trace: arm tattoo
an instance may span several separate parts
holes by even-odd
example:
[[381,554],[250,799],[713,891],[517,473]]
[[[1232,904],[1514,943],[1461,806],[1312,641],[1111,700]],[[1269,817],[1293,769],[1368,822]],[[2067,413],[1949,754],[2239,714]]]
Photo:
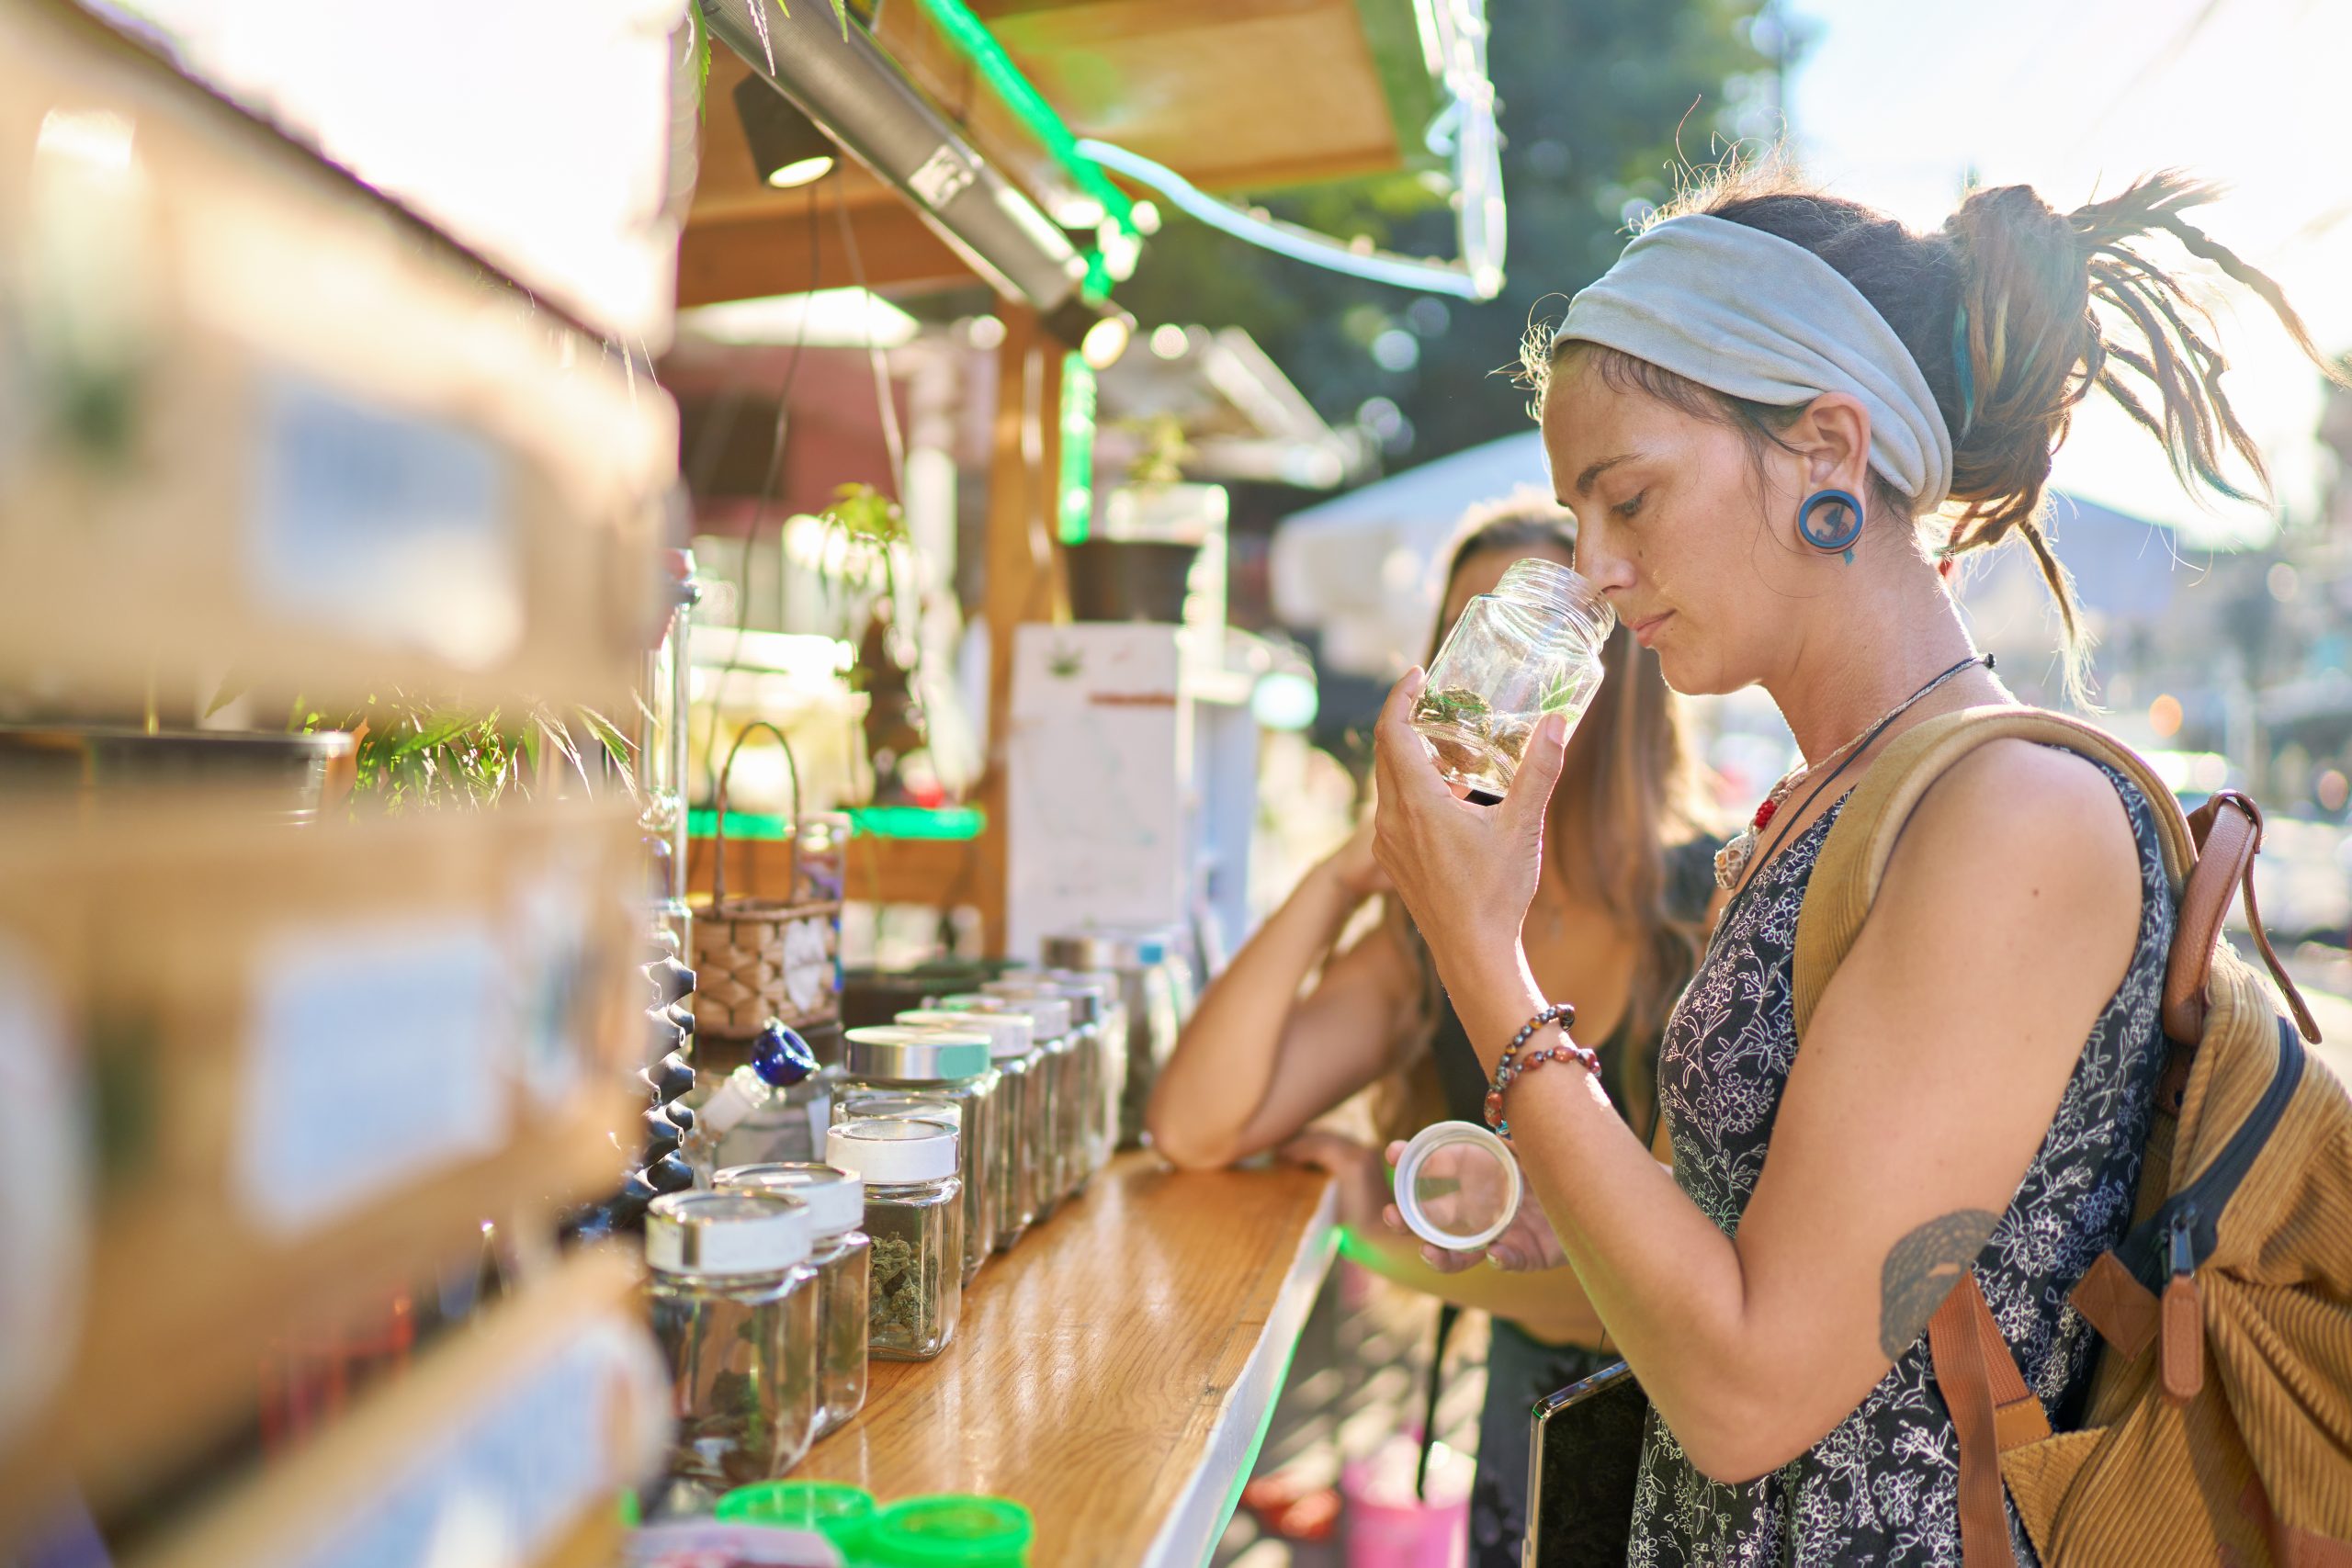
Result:
[[1898,1359],[1917,1340],[1931,1316],[1986,1243],[1999,1217],[1986,1211],[1962,1210],[1934,1219],[1904,1235],[1890,1251],[1883,1268],[1881,1347],[1891,1359]]

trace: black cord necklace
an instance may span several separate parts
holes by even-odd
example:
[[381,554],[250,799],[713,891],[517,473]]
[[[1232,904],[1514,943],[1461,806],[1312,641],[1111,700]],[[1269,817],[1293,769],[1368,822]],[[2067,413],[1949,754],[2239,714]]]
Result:
[[1860,742],[1849,749],[1843,761],[1807,793],[1795,812],[1786,814],[1780,830],[1761,854],[1754,857],[1750,867],[1767,863],[1820,795],[1895,722],[1910,708],[1972,667],[1982,664],[1989,673],[1996,667],[1994,655],[1970,656],[1939,674],[1886,714],[1864,734]]

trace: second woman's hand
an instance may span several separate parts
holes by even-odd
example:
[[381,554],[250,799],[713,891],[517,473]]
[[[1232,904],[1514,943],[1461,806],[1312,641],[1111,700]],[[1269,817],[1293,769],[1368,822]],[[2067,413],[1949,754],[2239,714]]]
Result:
[[1374,855],[1374,812],[1367,808],[1358,828],[1351,834],[1350,838],[1323,862],[1320,869],[1337,880],[1351,900],[1359,904],[1371,897],[1392,891],[1392,884]]
[[[1568,1260],[1539,1202],[1528,1192],[1508,1227],[1484,1251],[1460,1251],[1442,1248],[1423,1241],[1419,1247],[1423,1261],[1437,1272],[1453,1273],[1471,1269],[1482,1260],[1506,1272],[1533,1271],[1566,1267]],[[1385,1206],[1382,1219],[1391,1231],[1408,1236],[1412,1235],[1394,1203]],[[1404,1153],[1405,1142],[1396,1141],[1386,1146],[1385,1160],[1392,1168]]]
[[1504,801],[1488,808],[1456,798],[1409,719],[1427,676],[1416,668],[1392,689],[1377,724],[1375,744],[1378,798],[1372,850],[1449,981],[1472,977],[1505,963],[1523,969],[1519,933],[1538,885],[1547,804],[1563,767],[1566,726],[1560,715],[1540,720]]

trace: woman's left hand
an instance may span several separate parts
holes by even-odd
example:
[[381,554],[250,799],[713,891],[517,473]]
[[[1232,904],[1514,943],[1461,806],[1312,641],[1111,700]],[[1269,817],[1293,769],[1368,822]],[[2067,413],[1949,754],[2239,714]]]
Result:
[[1374,853],[1436,958],[1442,975],[1456,978],[1463,973],[1448,960],[1496,962],[1519,953],[1520,932],[1539,881],[1547,805],[1564,762],[1566,724],[1559,715],[1546,716],[1536,727],[1506,798],[1494,807],[1476,806],[1455,796],[1409,719],[1427,676],[1416,668],[1392,689],[1377,723],[1375,743],[1378,807],[1374,821]]

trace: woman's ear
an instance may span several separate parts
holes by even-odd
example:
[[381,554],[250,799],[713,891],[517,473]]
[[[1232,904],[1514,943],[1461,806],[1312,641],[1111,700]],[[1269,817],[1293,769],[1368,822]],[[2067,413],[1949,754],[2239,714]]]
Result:
[[1871,430],[1870,413],[1860,400],[1847,393],[1830,392],[1816,396],[1781,437],[1803,459],[1806,481],[1812,490],[1838,489],[1862,495],[1868,474]]

